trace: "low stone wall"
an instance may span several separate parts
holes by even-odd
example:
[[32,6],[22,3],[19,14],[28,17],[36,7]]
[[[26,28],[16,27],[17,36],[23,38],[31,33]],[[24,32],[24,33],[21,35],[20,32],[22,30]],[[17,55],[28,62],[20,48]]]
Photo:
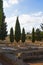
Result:
[[9,58],[4,55],[5,54],[0,54],[0,58],[2,62],[2,64],[14,65],[16,63],[14,62]]

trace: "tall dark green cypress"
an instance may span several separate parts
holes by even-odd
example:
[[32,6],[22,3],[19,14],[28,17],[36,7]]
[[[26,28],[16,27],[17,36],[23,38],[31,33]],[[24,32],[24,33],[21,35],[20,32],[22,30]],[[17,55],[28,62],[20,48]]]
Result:
[[35,42],[35,32],[33,27],[32,32],[32,42]]
[[4,1],[0,0],[0,28],[1,26],[2,19],[3,7],[3,2]]
[[40,29],[37,28],[36,31],[36,39],[37,41],[41,41],[41,33]]
[[43,23],[41,23],[41,26],[40,24],[42,31],[41,37],[43,41]]
[[15,28],[15,38],[16,42],[19,42],[21,38],[21,33],[20,24],[18,18],[17,16],[17,18]]
[[10,42],[14,42],[14,37],[13,28],[11,28],[10,31]]
[[0,19],[1,17],[0,21],[1,25],[0,23],[0,38],[1,40],[5,40],[5,38],[7,35],[7,27],[6,29],[7,26],[5,20],[5,16],[3,10],[3,2],[4,1],[0,0],[1,4],[0,8],[1,7],[1,9],[0,9],[2,14],[1,13]]
[[25,29],[23,27],[21,38],[22,42],[24,43],[26,38]]
[[41,25],[41,29],[43,30],[43,22]]

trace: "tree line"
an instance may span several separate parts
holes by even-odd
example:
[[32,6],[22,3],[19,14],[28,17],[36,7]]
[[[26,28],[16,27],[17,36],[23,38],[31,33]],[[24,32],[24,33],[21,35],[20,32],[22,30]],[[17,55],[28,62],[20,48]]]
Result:
[[[11,26],[10,32],[9,39],[10,37],[10,42],[14,42],[14,38],[15,39],[17,43],[18,42],[21,40],[23,42],[25,42],[26,36],[24,27],[22,30],[22,34],[21,32],[20,23],[19,22],[19,18],[17,16],[15,28],[15,33],[14,35],[14,31],[12,27]],[[8,34],[7,29],[7,23],[5,21],[6,16],[4,15],[3,8],[3,2],[4,1],[0,0],[0,40],[5,40],[6,36],[7,38],[7,32]],[[36,31],[36,33],[33,27],[32,32],[32,42],[35,42],[35,40],[40,41],[43,39],[43,32],[39,31],[41,30],[37,28]],[[41,24],[41,27],[43,31],[43,24]]]
[[[22,38],[22,42],[25,42],[25,29],[23,27],[22,34],[21,33],[20,22],[19,24],[18,16],[17,18],[15,28],[15,36],[14,33],[13,28],[11,26],[10,32],[9,39],[10,37],[10,42],[13,42],[14,40],[14,38],[17,42],[21,40]],[[3,11],[3,0],[0,0],[0,40],[5,40],[5,39],[7,36],[7,23],[5,22],[5,18],[6,18]]]
[[36,32],[34,28],[32,30],[32,42],[35,42],[35,40],[40,41],[42,41],[43,39],[43,24],[42,22],[40,26],[42,30],[42,31],[38,28],[37,27]]
[[10,33],[10,41],[13,42],[14,42],[14,38],[16,41],[16,42],[20,42],[18,41],[22,40],[22,42],[25,42],[26,36],[24,27],[22,30],[22,34],[21,31],[20,24],[18,18],[18,16],[16,20],[15,31],[15,35],[13,29],[11,26]]

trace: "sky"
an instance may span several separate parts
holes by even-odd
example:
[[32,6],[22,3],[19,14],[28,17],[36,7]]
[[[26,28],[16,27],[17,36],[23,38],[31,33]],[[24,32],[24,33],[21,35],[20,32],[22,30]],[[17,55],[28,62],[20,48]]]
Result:
[[40,28],[40,24],[43,23],[43,0],[3,0],[3,4],[4,12],[6,17],[5,22],[7,22],[7,29],[9,34],[10,30],[10,29],[12,26],[15,31],[15,25],[17,17],[18,15],[19,18],[19,23],[20,21],[21,30],[24,26],[26,34],[27,32],[31,32],[33,27],[36,28],[34,29]]

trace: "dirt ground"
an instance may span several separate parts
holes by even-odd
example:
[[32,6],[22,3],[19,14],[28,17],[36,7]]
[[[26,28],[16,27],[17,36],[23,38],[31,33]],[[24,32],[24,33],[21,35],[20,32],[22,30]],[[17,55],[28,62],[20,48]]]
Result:
[[43,65],[43,63],[30,63],[30,65]]
[[20,45],[21,46],[25,46],[30,44],[30,45],[34,44],[33,45],[43,46],[43,41],[35,41],[33,44],[31,40],[26,40],[23,44],[21,41],[17,43],[15,40],[13,43],[10,42],[8,38],[6,40],[2,41],[0,39],[0,44],[5,44],[7,46],[16,46]]

